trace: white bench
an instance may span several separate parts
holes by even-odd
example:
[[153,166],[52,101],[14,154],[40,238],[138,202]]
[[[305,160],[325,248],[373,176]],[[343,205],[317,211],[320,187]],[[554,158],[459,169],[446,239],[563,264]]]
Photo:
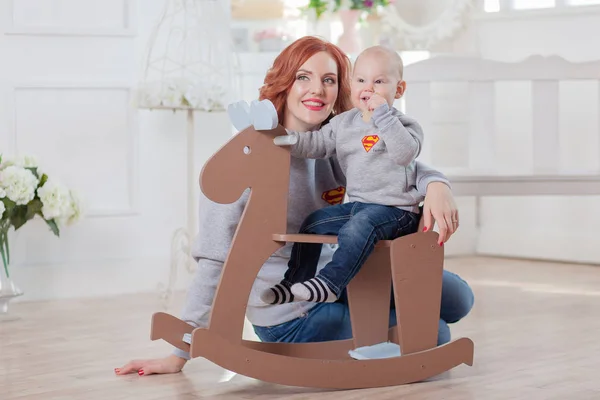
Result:
[[[519,63],[506,63],[476,58],[441,56],[408,65],[405,69],[405,78],[409,86],[405,96],[406,112],[419,120],[426,132],[425,145],[420,159],[448,172],[455,194],[471,196],[530,195],[600,195],[600,169],[583,173],[561,171],[558,160],[560,155],[559,139],[560,113],[559,82],[589,80],[595,87],[600,99],[600,61],[580,63],[572,63],[556,56],[547,57],[533,56]],[[532,167],[527,174],[503,174],[494,170],[497,155],[493,145],[496,126],[496,82],[526,81],[531,83],[532,136],[533,146]],[[436,100],[432,93],[432,83],[447,82],[467,84],[466,118],[468,129],[468,165],[463,168],[447,168],[436,161],[432,154],[432,144],[443,127],[435,123],[432,104]],[[595,105],[596,122],[600,117],[600,104]],[[600,144],[595,149],[600,159]],[[582,142],[581,146],[590,146]],[[428,135],[431,130],[434,134]]]

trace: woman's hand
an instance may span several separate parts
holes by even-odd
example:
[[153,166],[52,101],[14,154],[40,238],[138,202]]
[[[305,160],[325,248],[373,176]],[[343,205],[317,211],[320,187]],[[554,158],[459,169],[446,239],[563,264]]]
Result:
[[132,373],[138,373],[138,375],[143,376],[154,374],[166,374],[177,373],[181,371],[187,360],[174,355],[171,355],[167,357],[158,359],[140,360],[135,360],[131,361],[121,368],[115,368],[115,375],[124,375]]
[[439,232],[439,244],[441,245],[449,240],[453,233],[458,229],[459,221],[458,210],[452,193],[449,187],[445,184],[441,182],[433,182],[428,184],[423,208],[424,216],[424,232],[433,229],[434,223],[437,223]]

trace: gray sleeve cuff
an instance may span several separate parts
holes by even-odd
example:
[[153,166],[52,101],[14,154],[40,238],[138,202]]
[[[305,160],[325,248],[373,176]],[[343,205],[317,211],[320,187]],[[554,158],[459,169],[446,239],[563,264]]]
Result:
[[182,358],[186,360],[190,360],[190,356],[189,353],[182,350],[178,348],[174,348],[173,353],[176,356]]
[[436,182],[440,182],[446,184],[452,191],[452,187],[449,180],[439,176],[440,175],[433,174],[429,174],[431,175],[427,175],[419,180],[417,184],[417,188],[418,192],[424,196],[426,195],[427,191],[427,187],[429,183]]
[[387,125],[394,119],[394,115],[391,111],[391,109],[387,103],[384,103],[376,108],[373,112],[372,117],[375,124],[379,129],[383,129]]

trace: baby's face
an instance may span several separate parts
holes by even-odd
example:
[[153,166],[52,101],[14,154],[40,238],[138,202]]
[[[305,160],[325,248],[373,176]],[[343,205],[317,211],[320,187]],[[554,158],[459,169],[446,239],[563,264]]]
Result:
[[351,85],[351,98],[353,106],[364,112],[368,111],[367,103],[371,97],[375,92],[384,97],[390,107],[392,107],[394,100],[402,96],[404,89],[400,75],[399,66],[391,60],[384,54],[368,53],[360,56],[354,67]]

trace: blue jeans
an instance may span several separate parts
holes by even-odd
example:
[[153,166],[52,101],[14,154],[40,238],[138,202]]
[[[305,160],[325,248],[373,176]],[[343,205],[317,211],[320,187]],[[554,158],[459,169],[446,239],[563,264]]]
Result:
[[[303,223],[299,233],[305,234],[338,235],[338,248],[334,253],[332,260],[316,276],[326,283],[335,295],[339,297],[350,281],[357,273],[373,250],[376,243],[380,240],[390,240],[416,232],[419,221],[419,215],[415,213],[388,206],[355,202],[351,202],[319,209],[308,216]],[[307,280],[315,276],[322,245],[313,243],[295,243],[292,249],[291,256],[283,282],[289,285]]]
[[[343,295],[336,303],[319,303],[305,314],[306,315],[278,325],[268,327],[254,326],[254,330],[262,342],[286,342],[293,343],[330,341],[337,340],[343,340],[352,338],[351,324],[348,303]],[[448,324],[457,322],[466,316],[472,308],[474,301],[474,295],[468,284],[457,275],[444,269],[443,276],[440,318],[438,332],[438,346],[451,341],[451,334]],[[395,311],[392,304],[390,310],[389,327],[397,325]]]

